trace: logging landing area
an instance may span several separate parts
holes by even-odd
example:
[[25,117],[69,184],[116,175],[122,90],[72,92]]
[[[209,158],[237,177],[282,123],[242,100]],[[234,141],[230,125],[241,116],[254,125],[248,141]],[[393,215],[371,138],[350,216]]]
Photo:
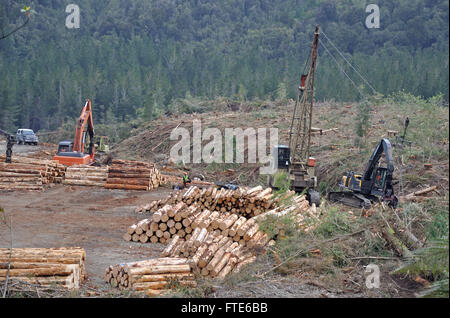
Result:
[[[166,188],[159,188],[152,191],[138,191],[108,190],[101,188],[56,185],[40,193],[26,191],[0,192],[0,205],[4,208],[7,217],[12,216],[12,223],[13,247],[37,247],[44,248],[78,246],[84,248],[86,252],[86,259],[85,263],[87,275],[86,284],[91,287],[102,288],[107,288],[104,283],[104,271],[109,265],[158,257],[165,246],[161,244],[146,244],[125,242],[122,236],[127,227],[145,217],[135,214],[135,207],[166,197],[172,189]],[[0,225],[0,248],[9,248],[10,232],[5,225]]]

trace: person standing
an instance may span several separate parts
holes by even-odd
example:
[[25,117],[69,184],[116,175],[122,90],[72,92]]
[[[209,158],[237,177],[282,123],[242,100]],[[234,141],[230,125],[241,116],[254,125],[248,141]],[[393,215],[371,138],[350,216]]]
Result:
[[191,182],[190,178],[187,172],[184,172],[183,181],[183,185],[185,189],[186,185],[186,184]]

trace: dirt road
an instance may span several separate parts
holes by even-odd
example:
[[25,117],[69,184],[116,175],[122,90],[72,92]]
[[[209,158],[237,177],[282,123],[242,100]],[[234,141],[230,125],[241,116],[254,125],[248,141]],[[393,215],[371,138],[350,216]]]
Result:
[[[163,244],[154,244],[128,243],[121,238],[127,227],[146,216],[134,214],[134,209],[137,205],[144,204],[166,196],[171,189],[162,188],[149,192],[114,190],[108,190],[100,188],[76,187],[58,185],[41,192],[0,192],[0,207],[4,208],[7,218],[12,215],[12,223],[13,247],[46,247],[79,246],[84,248],[86,252],[86,268],[88,276],[87,285],[93,287],[105,287],[103,280],[104,271],[107,266],[121,263],[157,257],[164,248]],[[4,224],[0,224],[0,247],[9,247],[10,241],[10,232]]]
[[[35,152],[39,151],[41,148],[38,144],[38,146],[30,145],[20,145],[14,144],[13,149],[13,154],[23,153],[32,154]],[[3,155],[5,154],[6,150],[6,141],[2,140],[0,140],[0,154]]]

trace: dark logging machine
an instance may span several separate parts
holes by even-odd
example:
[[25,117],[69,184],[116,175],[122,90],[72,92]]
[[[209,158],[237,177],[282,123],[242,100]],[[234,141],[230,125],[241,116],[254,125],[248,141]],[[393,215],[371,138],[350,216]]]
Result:
[[[356,174],[352,171],[349,171],[346,176],[343,176],[340,186],[341,191],[328,193],[328,200],[359,208],[370,208],[372,203],[380,201],[387,202],[390,207],[396,208],[399,199],[394,195],[393,182],[393,176],[394,168],[391,142],[387,139],[382,139],[375,149],[366,166],[365,172],[361,175]],[[380,165],[380,160],[384,152],[385,156],[385,167]]]

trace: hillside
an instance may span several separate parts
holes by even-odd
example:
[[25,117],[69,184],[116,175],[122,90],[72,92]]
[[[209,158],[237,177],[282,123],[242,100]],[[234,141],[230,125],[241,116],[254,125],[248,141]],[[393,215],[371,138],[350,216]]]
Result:
[[[363,120],[361,104],[328,102],[316,103],[313,126],[325,130],[336,129],[321,135],[316,133],[312,138],[312,155],[317,158],[319,183],[323,193],[335,186],[347,170],[362,171],[375,147],[381,138],[388,137],[393,144],[396,139],[387,135],[389,130],[399,131],[402,135],[404,122],[408,115],[410,122],[406,137],[413,142],[412,146],[402,149],[394,148],[394,155],[396,159],[396,175],[398,179],[400,168],[403,172],[403,192],[409,193],[424,185],[437,185],[448,190],[448,122],[446,115],[448,108],[440,98],[433,98],[427,101],[404,93],[399,93],[372,103],[369,108],[370,112],[361,137],[358,136],[358,124]],[[279,144],[288,144],[288,136],[294,101],[261,101],[237,103],[234,107],[235,111],[228,108],[225,98],[211,101],[184,100],[185,105],[194,105],[199,109],[208,109],[206,113],[178,114],[167,117],[163,116],[131,131],[132,136],[113,146],[113,154],[124,159],[139,158],[156,162],[162,166],[169,164],[170,150],[177,141],[170,141],[171,131],[177,127],[183,127],[189,130],[192,137],[193,120],[201,120],[202,129],[216,127],[221,131],[224,137],[224,128],[278,128]],[[200,173],[211,179],[246,184],[265,183],[265,178],[259,175],[258,165],[249,163],[246,156],[246,164],[187,164],[186,167],[191,169],[193,174]],[[443,167],[439,174],[424,170],[423,163],[431,163],[435,167]],[[235,170],[231,176],[229,169]],[[243,149],[246,155],[249,149]],[[270,151],[267,143],[266,152]]]

